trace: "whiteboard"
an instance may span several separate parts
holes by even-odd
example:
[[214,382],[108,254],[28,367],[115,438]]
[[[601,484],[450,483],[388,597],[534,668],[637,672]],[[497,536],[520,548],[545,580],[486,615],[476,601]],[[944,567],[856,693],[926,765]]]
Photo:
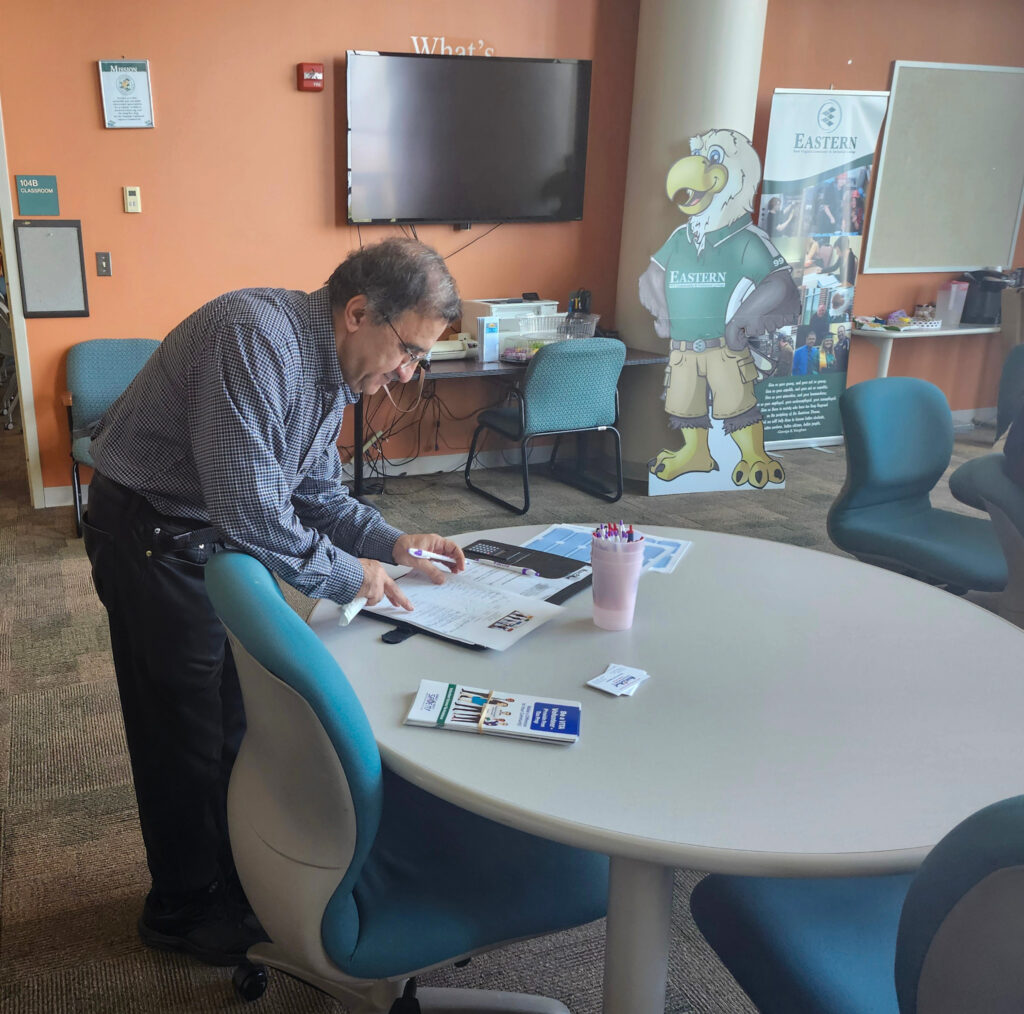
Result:
[[16,250],[19,264],[24,317],[60,317],[89,315],[81,235],[81,222],[77,220],[38,219],[34,220],[14,220]]
[[864,273],[883,273],[968,270],[988,266],[1011,267],[1024,204],[1024,68],[1016,68],[896,61],[864,256]]

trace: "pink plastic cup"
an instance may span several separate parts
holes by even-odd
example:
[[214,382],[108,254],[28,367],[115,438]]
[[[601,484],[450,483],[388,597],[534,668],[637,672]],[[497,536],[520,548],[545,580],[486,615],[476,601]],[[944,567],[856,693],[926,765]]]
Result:
[[644,554],[642,540],[629,543],[594,538],[592,542],[591,554],[593,597],[593,622],[599,627],[609,630],[623,630],[632,627],[639,577],[643,566]]

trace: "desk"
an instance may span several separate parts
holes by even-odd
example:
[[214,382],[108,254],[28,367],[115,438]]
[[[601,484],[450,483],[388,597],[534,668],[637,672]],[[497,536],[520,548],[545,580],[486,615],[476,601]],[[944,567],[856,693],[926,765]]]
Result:
[[1000,333],[1000,326],[981,326],[967,325],[953,329],[925,329],[913,331],[893,332],[873,329],[855,328],[851,331],[853,336],[866,338],[879,349],[878,359],[877,378],[887,377],[893,343],[894,339],[949,337],[977,334],[991,334]]
[[[432,360],[430,372],[425,376],[425,383],[440,380],[455,380],[465,378],[491,378],[522,377],[527,364],[503,362],[482,362],[476,359]],[[354,427],[353,485],[352,495],[358,497],[364,493],[363,472],[363,455],[361,450],[365,441],[364,429],[363,401],[361,397],[355,404]],[[625,367],[653,364],[666,364],[669,356],[626,346]]]
[[[607,633],[591,625],[589,592],[570,598],[563,613],[505,652],[480,654],[421,634],[393,647],[380,643],[381,623],[362,617],[340,630],[336,604],[320,602],[309,624],[340,663],[364,705],[386,765],[421,788],[472,811],[546,838],[607,853],[611,858],[604,992],[606,1014],[663,1014],[674,867],[752,875],[857,875],[912,871],[949,828],[985,804],[1019,793],[1024,754],[1023,632],[992,614],[933,587],[842,557],[765,541],[707,532],[649,528],[653,532],[694,541],[673,575],[643,575],[633,630]],[[568,748],[406,727],[401,724],[423,676],[583,701],[582,738]],[[632,698],[613,698],[582,685],[612,661],[640,667],[652,674]],[[541,528],[527,525],[458,537],[523,542]]]

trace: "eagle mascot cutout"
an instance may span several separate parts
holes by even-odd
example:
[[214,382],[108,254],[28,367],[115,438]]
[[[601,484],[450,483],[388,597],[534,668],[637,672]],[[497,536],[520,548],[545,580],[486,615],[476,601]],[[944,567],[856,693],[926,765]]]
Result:
[[664,403],[671,429],[679,431],[681,447],[663,449],[648,463],[651,474],[667,482],[687,473],[718,471],[709,447],[710,412],[739,447],[740,458],[731,475],[733,483],[761,489],[768,483],[782,484],[785,469],[765,451],[762,417],[753,386],[760,375],[748,342],[766,332],[795,322],[801,300],[787,264],[764,232],[751,223],[753,200],[761,175],[760,160],[746,136],[729,129],[715,129],[690,139],[691,155],[676,162],[667,173],[666,191],[685,219],[655,255],[639,281],[640,302],[655,318],[655,332],[672,343],[665,375]]

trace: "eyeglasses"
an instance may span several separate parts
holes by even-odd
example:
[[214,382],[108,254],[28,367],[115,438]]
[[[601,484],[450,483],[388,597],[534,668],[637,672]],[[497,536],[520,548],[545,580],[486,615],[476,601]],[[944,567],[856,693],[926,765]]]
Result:
[[420,351],[409,345],[404,341],[390,319],[384,318],[386,322],[393,332],[401,348],[408,360],[400,366],[411,365],[417,365],[425,372],[429,372],[430,366],[429,351],[424,352]]

